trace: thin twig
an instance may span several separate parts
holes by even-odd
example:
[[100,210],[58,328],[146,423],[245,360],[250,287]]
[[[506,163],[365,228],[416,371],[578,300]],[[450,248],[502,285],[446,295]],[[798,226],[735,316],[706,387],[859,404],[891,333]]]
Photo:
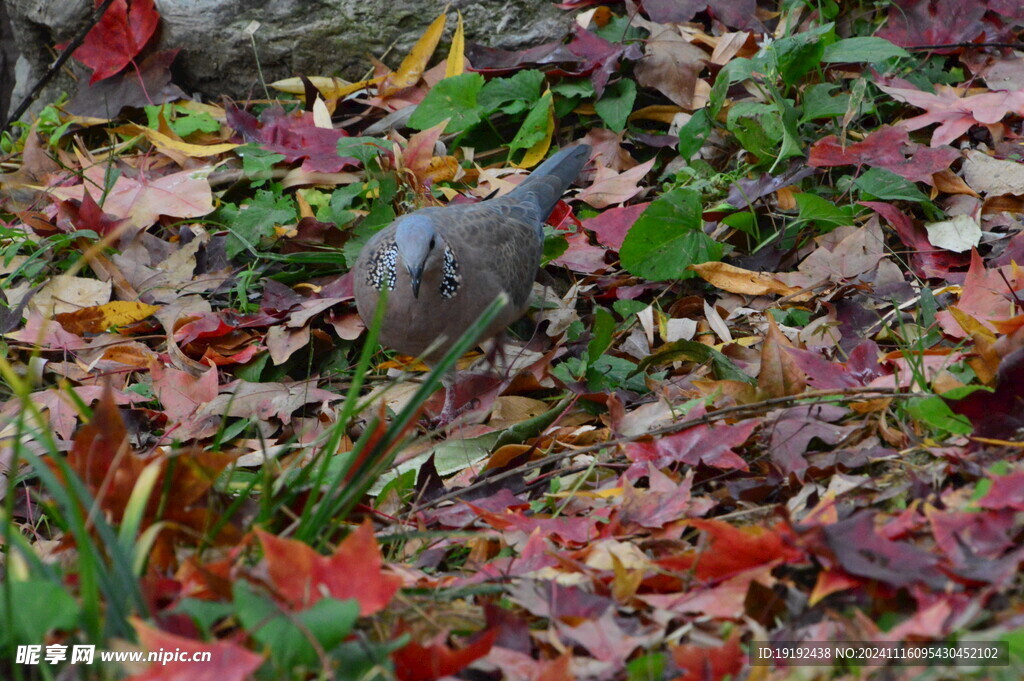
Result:
[[1007,43],[1003,42],[984,42],[980,43],[970,42],[962,42],[958,43],[939,44],[931,45],[909,46],[903,48],[907,50],[921,51],[956,48],[989,47],[999,48],[1024,49],[1024,43],[1016,42]]
[[643,438],[677,432],[699,425],[705,425],[728,418],[750,418],[780,406],[797,403],[809,399],[829,398],[844,402],[886,397],[904,399],[923,396],[922,394],[905,392],[898,388],[888,389],[864,387],[809,392],[798,395],[772,398],[751,404],[726,407],[700,417],[686,419],[636,435],[615,438],[599,443],[550,455],[478,481],[411,508],[410,513],[420,512],[446,501],[458,499],[474,490],[515,475],[520,475],[526,471],[547,466],[564,459],[636,441]]
[[4,122],[0,129],[0,133],[6,132],[27,110],[33,101],[38,97],[42,90],[52,79],[74,52],[84,41],[87,35],[100,20],[114,0],[104,0],[103,4],[96,9],[86,24],[51,65],[14,111]]

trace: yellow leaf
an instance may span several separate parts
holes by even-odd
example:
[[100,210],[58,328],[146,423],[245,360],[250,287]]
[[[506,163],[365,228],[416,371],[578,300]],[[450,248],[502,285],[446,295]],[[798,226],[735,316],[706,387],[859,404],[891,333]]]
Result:
[[676,115],[684,111],[681,107],[674,105],[650,105],[633,112],[629,115],[628,120],[632,121],[637,120],[650,120],[670,124],[675,120]]
[[457,15],[457,26],[452,41],[447,60],[445,78],[461,75],[464,70],[464,57],[465,45],[463,19],[460,10]]
[[1009,441],[1005,440],[981,437],[972,437],[969,439],[979,442],[996,446],[1005,447],[1011,447],[1020,449],[1024,449],[1024,442]]
[[[314,85],[327,101],[335,100],[384,80],[383,76],[352,83],[336,77],[316,77],[309,77],[309,81]],[[296,77],[280,80],[270,84],[270,86],[280,91],[292,94],[305,95],[305,87],[301,79]]]
[[135,124],[127,124],[114,129],[114,132],[129,134],[140,134],[144,136],[157,148],[179,152],[191,157],[206,157],[218,155],[237,148],[238,144],[226,143],[207,145],[192,144],[174,139],[156,130]]
[[441,38],[446,22],[446,10],[431,24],[420,38],[395,72],[388,77],[384,94],[403,89],[415,85],[420,79]]
[[555,126],[553,102],[550,90],[544,93],[542,100],[547,99],[548,112],[546,124],[545,136],[531,147],[527,149],[522,159],[519,163],[512,163],[519,168],[531,168],[543,160],[550,147]]
[[960,327],[968,334],[974,336],[978,336],[990,342],[994,342],[996,338],[994,333],[982,323],[970,315],[955,306],[949,306],[948,311]]
[[70,313],[55,314],[53,318],[68,332],[77,334],[88,333],[100,333],[114,327],[125,326],[142,320],[154,313],[159,307],[135,301],[114,301],[98,306],[87,307]]
[[768,273],[747,270],[721,262],[706,262],[687,267],[695,272],[702,278],[721,290],[746,295],[766,295],[770,294],[789,295],[799,290],[782,283]]
[[632,600],[643,580],[644,574],[643,569],[628,569],[614,552],[611,556],[614,576],[612,584],[612,594],[614,599],[621,604],[627,604]]

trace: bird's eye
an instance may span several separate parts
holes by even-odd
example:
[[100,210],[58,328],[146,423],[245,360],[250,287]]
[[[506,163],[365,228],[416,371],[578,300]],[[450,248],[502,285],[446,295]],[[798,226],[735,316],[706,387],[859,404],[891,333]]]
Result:
[[435,245],[435,239],[433,238],[431,238],[429,245],[430,250],[434,249]]

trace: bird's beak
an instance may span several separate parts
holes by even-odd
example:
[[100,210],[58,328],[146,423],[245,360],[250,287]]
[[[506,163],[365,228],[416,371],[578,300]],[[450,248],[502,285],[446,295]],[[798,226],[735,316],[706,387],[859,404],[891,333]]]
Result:
[[422,274],[422,268],[418,268],[416,269],[409,269],[409,271],[411,282],[412,290],[414,298],[418,298],[418,295],[420,287]]

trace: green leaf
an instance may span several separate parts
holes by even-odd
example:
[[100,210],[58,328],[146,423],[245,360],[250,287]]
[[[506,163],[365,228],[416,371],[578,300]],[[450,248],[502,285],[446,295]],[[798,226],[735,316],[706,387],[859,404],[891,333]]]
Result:
[[850,100],[850,95],[844,92],[836,96],[830,94],[840,87],[835,84],[818,83],[808,86],[801,96],[802,112],[801,123],[822,118],[832,118],[844,115],[849,108]]
[[331,194],[328,205],[316,212],[316,220],[342,225],[349,223],[355,218],[355,214],[347,209],[351,207],[353,200],[362,193],[362,183],[357,182],[340,187]]
[[270,178],[272,169],[275,164],[285,159],[284,155],[273,152],[253,144],[248,144],[235,148],[235,153],[242,158],[244,175],[253,180],[252,187],[260,187]]
[[[44,644],[45,634],[57,629],[72,630],[76,628],[81,610],[74,598],[56,581],[41,580],[16,581],[8,574],[4,576],[6,581],[0,588],[0,613],[14,613],[14,618],[0,626],[0,648],[6,649],[10,645]],[[6,601],[9,593],[11,602]]]
[[624,320],[629,318],[646,308],[648,304],[642,301],[623,299],[615,301],[612,305],[615,312]]
[[270,190],[262,189],[257,191],[251,202],[241,208],[230,204],[225,205],[222,211],[222,216],[227,224],[230,232],[226,245],[226,250],[229,257],[233,257],[247,249],[258,249],[263,241],[273,235],[275,225],[295,223],[298,218],[296,209],[292,198]]
[[240,580],[233,586],[233,599],[238,618],[249,635],[268,648],[275,663],[280,667],[291,669],[297,665],[314,666],[319,660],[316,650],[307,637],[312,636],[323,650],[329,651],[340,644],[351,632],[359,615],[359,603],[353,599],[343,601],[329,597],[323,598],[304,611],[285,613],[275,601],[260,593],[248,583]]
[[636,25],[629,15],[618,16],[613,14],[605,25],[594,28],[592,23],[590,31],[611,43],[623,44],[645,38],[648,34],[647,30]]
[[670,279],[683,279],[695,276],[694,272],[687,270],[689,265],[720,259],[724,252],[724,246],[714,241],[701,230],[703,225],[700,195],[692,189],[680,188],[669,192],[658,198],[647,207],[627,233],[620,251],[621,265],[632,274],[654,281]]
[[186,137],[196,132],[205,132],[209,133],[216,132],[220,129],[220,123],[207,112],[191,111],[183,107],[168,105],[151,105],[144,108],[147,118],[147,127],[154,129],[159,129],[159,111],[164,110],[165,119],[173,131],[180,137]]
[[829,23],[818,27],[776,40],[763,47],[753,59],[756,69],[767,75],[777,73],[787,85],[794,85],[805,75],[820,64],[825,47],[821,40],[833,32],[833,24]]
[[954,413],[943,399],[936,396],[911,401],[907,407],[908,413],[914,418],[940,430],[959,435],[967,435],[973,432],[973,426],[966,417]]
[[820,226],[827,226],[832,227],[853,224],[851,216],[831,202],[811,193],[799,193],[794,197],[798,206],[800,219],[815,223]]
[[203,600],[189,597],[185,597],[178,601],[169,612],[188,615],[193,621],[204,633],[209,634],[217,622],[222,620],[234,614],[233,604],[220,602]]
[[637,371],[637,365],[633,362],[624,358],[608,355],[602,355],[586,367],[585,374],[588,389],[595,392],[610,392],[620,389],[624,389],[639,393],[647,393],[649,390],[642,374]]
[[709,120],[715,120],[724,104],[728,88],[733,84],[750,78],[755,69],[755,64],[752,60],[744,58],[736,58],[724,66],[719,73],[712,88],[707,108]]
[[678,135],[679,141],[678,150],[683,159],[689,159],[703,146],[712,129],[711,121],[706,107],[695,112],[687,123],[680,128]]
[[695,341],[685,340],[679,340],[665,345],[655,353],[642,360],[636,370],[641,371],[651,366],[659,366],[684,359],[699,363],[710,363],[717,379],[739,381],[753,384],[757,384],[755,379],[738,368],[728,357],[711,347]]
[[749,210],[725,216],[721,223],[740,231],[753,236],[757,234],[757,216]]
[[793,105],[793,100],[779,97],[775,102],[776,109],[780,116],[783,131],[782,144],[775,162],[772,167],[773,169],[781,160],[795,156],[803,156],[798,128],[799,120],[799,112]]
[[648,653],[627,663],[627,681],[659,681],[667,677],[666,673],[667,657],[664,653]]
[[550,234],[546,234],[543,247],[542,263],[545,264],[559,257],[568,250],[568,243],[563,231]]
[[548,134],[552,119],[552,96],[550,92],[546,92],[534,105],[514,138],[508,147],[510,155],[520,149],[528,149],[544,139]]
[[888,170],[880,168],[871,168],[855,179],[854,184],[863,194],[862,198],[869,199],[873,198],[884,200],[903,200],[919,202],[925,202],[929,199],[918,189],[914,183]]
[[478,103],[483,110],[488,113],[499,110],[507,114],[517,114],[525,111],[539,99],[544,78],[544,74],[537,70],[525,70],[517,73],[510,77],[493,79],[485,84],[478,97]]
[[764,103],[747,101],[737,103],[729,109],[726,126],[736,137],[742,146],[762,160],[776,159],[779,153],[779,146],[785,133],[782,119],[775,107]]
[[608,127],[615,132],[623,132],[629,115],[633,109],[637,91],[635,82],[628,79],[622,79],[606,88],[602,97],[595,105],[596,112]]
[[883,38],[875,36],[855,37],[842,39],[825,47],[821,60],[826,63],[877,63],[893,57],[907,58],[911,55],[902,48]]
[[432,88],[410,117],[408,124],[413,129],[424,130],[432,127],[449,118],[445,133],[462,132],[479,123],[485,110],[478,102],[478,96],[484,85],[484,77],[478,73],[465,73],[441,81]]
[[370,211],[353,231],[352,236],[343,247],[343,253],[346,263],[349,268],[353,267],[364,244],[378,231],[395,220],[396,216],[394,209],[390,202],[385,200],[377,200],[372,205]]
[[615,325],[614,319],[610,312],[606,309],[601,307],[597,307],[594,312],[595,314],[592,329],[592,339],[588,345],[588,358],[590,363],[594,364],[608,348],[611,344]]
[[355,137],[343,137],[338,140],[336,149],[339,157],[352,157],[358,159],[364,166],[368,164],[371,159],[375,158],[384,152],[383,141],[374,137],[359,136]]
[[578,79],[565,79],[549,88],[555,93],[569,98],[576,97],[587,98],[595,96],[595,92],[592,81],[588,78],[580,78]]

